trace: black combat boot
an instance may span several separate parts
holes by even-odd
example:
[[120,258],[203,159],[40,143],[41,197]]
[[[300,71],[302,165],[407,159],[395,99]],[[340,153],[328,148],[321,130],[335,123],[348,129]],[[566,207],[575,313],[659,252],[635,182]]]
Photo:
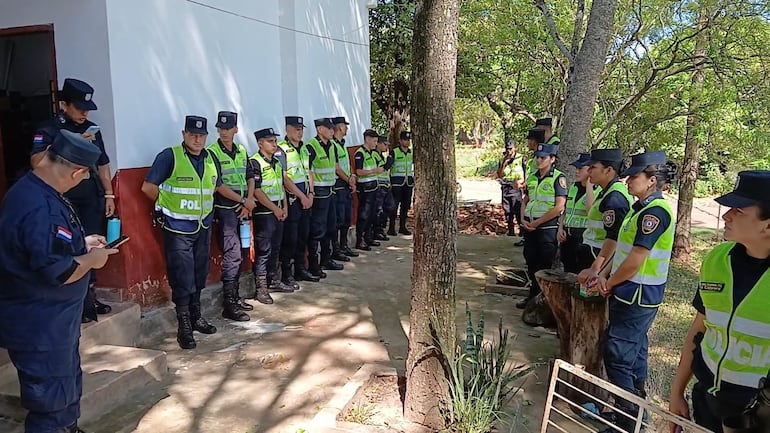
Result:
[[201,308],[200,304],[190,304],[189,309],[192,322],[194,330],[204,334],[213,334],[217,332],[217,328],[213,325],[209,323],[206,319],[202,317],[201,312]]
[[303,267],[298,267],[295,263],[295,271],[294,276],[295,280],[300,281],[320,282],[320,277],[314,275],[309,272]]
[[279,279],[276,278],[275,274],[267,274],[268,291],[271,292],[286,293],[290,293],[294,292],[294,288],[284,283]]
[[86,432],[78,427],[77,423],[76,423],[64,429],[65,433],[86,433]]
[[402,219],[400,219],[400,224],[399,233],[405,235],[409,235],[413,234],[407,229],[406,223],[406,219],[404,218]]
[[263,304],[269,305],[275,303],[269,293],[267,279],[267,275],[256,275],[255,278],[255,284],[256,290],[254,299]]
[[223,282],[223,310],[222,317],[228,319],[235,321],[250,321],[250,316],[238,307],[235,289],[235,282]]
[[178,324],[177,340],[181,349],[196,349],[196,342],[193,335],[193,329],[189,306],[177,306],[176,308]]
[[369,251],[371,250],[371,248],[365,241],[363,236],[362,235],[357,233],[356,237],[356,241],[355,248],[360,250]]
[[253,311],[253,306],[245,302],[243,298],[240,295],[240,275],[235,282],[235,293],[237,305],[241,310],[248,311]]
[[334,238],[332,241],[333,252],[332,255],[332,259],[344,262],[350,261],[350,258],[344,254],[339,243],[338,239]]
[[357,257],[360,255],[351,249],[348,244],[347,230],[340,229],[339,233],[340,239],[339,238],[340,244],[340,248],[343,254],[349,257]]
[[374,238],[373,233],[374,235],[373,230],[370,229],[366,234],[364,239],[367,245],[372,246],[381,246],[380,242],[376,241]]
[[396,217],[395,213],[389,217],[389,223],[388,228],[387,235],[392,236],[397,236],[397,235],[395,227],[396,221]]
[[318,257],[314,255],[310,255],[308,258],[309,268],[309,273],[314,276],[320,279],[323,279],[327,277],[326,273],[322,270],[318,261]]
[[[336,262],[330,257],[324,257],[322,254],[321,261],[321,269],[328,270],[332,270],[336,271],[344,269],[344,265],[340,264]],[[347,261],[350,259],[346,257]]]
[[298,282],[294,278],[292,273],[292,269],[291,262],[287,263],[281,262],[281,282],[286,285],[292,287],[293,290],[296,291],[300,290],[300,286]]

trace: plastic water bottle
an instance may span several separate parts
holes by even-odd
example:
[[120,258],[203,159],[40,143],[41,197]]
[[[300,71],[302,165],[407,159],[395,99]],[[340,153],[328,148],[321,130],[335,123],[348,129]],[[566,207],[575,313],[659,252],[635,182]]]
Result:
[[241,247],[245,249],[250,247],[251,237],[251,227],[248,219],[244,219],[240,221],[240,225],[239,230],[241,242]]
[[106,238],[107,244],[119,238],[121,231],[121,221],[118,217],[114,217],[107,220],[107,233]]

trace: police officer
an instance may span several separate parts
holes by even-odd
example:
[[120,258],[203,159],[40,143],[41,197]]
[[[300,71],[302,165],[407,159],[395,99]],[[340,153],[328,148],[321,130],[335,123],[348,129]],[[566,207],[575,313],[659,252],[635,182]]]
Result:
[[[98,109],[93,100],[94,89],[88,83],[68,77],[64,82],[60,95],[60,113],[39,125],[34,137],[30,166],[34,167],[43,157],[47,148],[62,129],[80,134],[84,138],[93,142],[101,151],[101,155],[96,165],[96,169],[91,171],[83,181],[65,194],[75,208],[87,234],[105,234],[105,217],[111,217],[115,212],[115,196],[112,188],[109,158],[105,151],[102,135],[96,124],[88,119],[89,112]],[[97,301],[93,287],[96,273],[92,272],[90,276],[89,292],[84,301],[82,322],[86,323],[97,319],[97,314],[108,314],[112,307]]]
[[[256,258],[253,267],[256,291],[254,299],[264,304],[270,304],[274,302],[269,293],[273,277],[269,271],[274,267],[278,257],[283,231],[283,222],[287,217],[286,204],[283,180],[283,169],[278,159],[273,156],[278,149],[276,137],[279,135],[271,128],[256,130],[254,134],[259,146],[259,151],[250,157],[246,175],[254,185],[254,195],[258,203],[253,212],[253,229]],[[280,282],[272,287],[274,291],[283,292],[293,292],[294,288]]]
[[514,140],[508,140],[505,146],[505,150],[503,159],[499,165],[497,172],[498,179],[500,180],[502,193],[502,205],[506,218],[508,232],[508,236],[516,236],[516,228],[520,223],[522,191],[524,188],[524,164],[523,155],[517,153]]
[[542,118],[535,121],[536,129],[541,129],[544,133],[545,144],[560,145],[560,141],[559,137],[554,134],[553,129],[553,122],[552,118]]
[[560,254],[565,271],[577,274],[592,263],[592,255],[590,262],[585,260],[581,263],[578,259],[580,253],[579,249],[583,242],[583,233],[587,225],[588,210],[593,204],[601,187],[591,184],[588,174],[588,165],[590,161],[590,153],[580,153],[578,159],[570,164],[576,169],[575,176],[577,181],[569,188],[565,211],[561,216],[557,238],[560,243]]
[[380,246],[379,242],[370,238],[370,226],[373,222],[376,210],[375,205],[376,194],[379,188],[378,181],[379,175],[384,172],[384,168],[378,166],[374,155],[379,138],[379,134],[370,128],[364,132],[364,143],[356,152],[354,158],[355,169],[357,176],[358,210],[356,228],[356,248],[365,251],[371,250],[371,246]]
[[223,184],[219,162],[205,147],[208,132],[206,118],[191,115],[185,117],[185,126],[182,132],[182,144],[164,149],[157,155],[142,185],[142,192],[155,203],[155,210],[162,229],[168,281],[171,288],[172,300],[175,304],[178,323],[177,341],[182,349],[192,349],[196,347],[193,330],[206,334],[213,334],[217,329],[201,316],[200,294],[206,284],[209,269],[211,236],[210,229],[214,213],[214,192],[219,193],[223,198],[241,203],[248,210],[254,204]]
[[523,309],[541,290],[534,276],[537,271],[551,268],[555,257],[557,246],[556,238],[559,218],[565,207],[566,197],[568,193],[566,179],[560,171],[555,169],[555,164],[558,147],[553,145],[539,144],[534,154],[537,165],[538,171],[530,175],[527,181],[527,189],[522,204],[523,208],[521,218],[525,241],[523,250],[531,283],[529,295],[517,303],[515,307]]
[[[757,391],[759,379],[766,376],[770,367],[770,322],[767,312],[770,293],[770,170],[740,171],[734,191],[715,199],[719,204],[730,209],[723,214],[725,242],[714,248],[704,259],[701,266],[699,287],[692,303],[696,310],[696,316],[684,340],[680,361],[671,389],[669,410],[690,419],[690,413],[685,397],[686,386],[694,374],[696,382],[692,389],[692,417],[697,424],[718,433],[723,432],[722,423],[723,418],[739,416]],[[671,425],[670,431],[675,432],[675,426]]]
[[[331,236],[337,234],[336,221],[336,211],[333,198],[333,189],[336,179],[337,156],[331,139],[333,135],[333,122],[329,117],[316,119],[314,123],[318,134],[305,145],[308,155],[309,176],[313,177],[314,189],[309,192],[313,197],[313,206],[311,211],[310,234],[311,241],[308,246],[308,260],[310,273],[317,277],[324,278],[327,276],[320,267],[329,270],[342,270],[344,266],[332,260],[331,241]],[[318,256],[319,245],[321,256],[320,263]]]
[[348,123],[345,117],[333,117],[334,135],[332,139],[337,157],[336,172],[337,176],[334,187],[334,194],[337,228],[339,233],[332,236],[332,244],[333,252],[332,259],[347,262],[351,258],[359,255],[348,247],[348,234],[352,219],[352,194],[355,193],[356,177],[351,171],[349,155],[345,145],[345,137],[348,131]]
[[[599,275],[596,286],[602,296],[609,299],[609,317],[604,354],[604,363],[608,379],[612,384],[646,399],[645,383],[647,376],[648,331],[663,300],[674,239],[675,215],[662,192],[676,177],[676,166],[666,161],[666,154],[662,150],[633,155],[631,165],[621,176],[628,176],[627,183],[629,192],[638,199],[624,219],[618,239],[610,277]],[[636,419],[616,413],[616,425],[626,431],[633,431]],[[633,415],[639,410],[637,406],[619,397],[615,407]],[[607,428],[604,433],[616,432],[614,428]]]
[[393,211],[390,215],[390,222],[388,234],[392,236],[396,236],[395,223],[397,213],[399,221],[399,234],[411,235],[406,224],[409,210],[411,206],[414,183],[414,174],[413,153],[410,147],[412,135],[410,131],[401,131],[399,138],[399,146],[392,151],[394,161],[390,176],[391,176],[392,194],[395,206]]
[[[533,153],[533,157],[524,158],[524,170],[525,186],[526,188],[526,183],[530,176],[538,171],[536,157],[535,159],[534,154],[539,144],[545,142],[545,132],[541,129],[529,129],[527,137],[527,141],[528,149]],[[513,245],[519,247],[524,246],[525,240],[523,234],[521,239]]]
[[[601,191],[597,196],[589,211],[585,230],[583,234],[583,245],[579,250],[578,259],[585,268],[578,274],[578,279],[581,284],[585,284],[588,279],[594,276],[611,264],[622,222],[629,211],[632,200],[626,185],[619,181],[618,174],[622,171],[623,161],[622,150],[616,149],[598,149],[591,151],[588,172],[590,183],[601,186]],[[590,266],[584,265],[590,262]]]
[[84,299],[88,290],[90,271],[103,267],[115,249],[105,249],[105,239],[99,235],[86,235],[76,211],[63,194],[78,185],[102,157],[103,151],[79,134],[62,129],[53,139],[46,153],[41,156],[31,172],[25,175],[8,190],[0,214],[0,339],[0,347],[6,348],[18,374],[22,406],[29,411],[25,423],[25,433],[57,432],[83,433],[77,426],[82,390],[82,377],[79,352],[80,322]]
[[376,241],[380,240],[385,241],[390,240],[385,233],[385,228],[388,222],[389,217],[393,214],[395,207],[393,197],[391,193],[390,174],[390,170],[394,162],[393,154],[385,155],[388,149],[388,140],[386,136],[379,136],[375,152],[372,153],[376,161],[378,166],[383,168],[382,172],[378,174],[378,189],[375,198],[375,217],[373,222],[370,226],[370,238]]
[[283,225],[284,227],[280,253],[281,271],[281,281],[299,291],[300,286],[296,281],[306,281],[317,282],[321,279],[309,273],[305,266],[305,252],[308,240],[310,224],[310,212],[313,202],[313,195],[308,193],[313,190],[313,178],[308,176],[308,166],[307,153],[302,140],[305,126],[302,116],[285,116],[286,132],[284,139],[278,145],[280,155],[276,155],[284,168],[284,187],[287,194],[287,217]]
[[[239,226],[242,220],[250,216],[248,210],[241,206],[240,202],[227,199],[217,192],[214,196],[214,210],[217,223],[215,227],[216,237],[223,255],[221,268],[223,291],[223,317],[237,321],[248,321],[250,316],[241,310],[251,311],[253,307],[241,299],[238,292],[242,255]],[[247,195],[246,164],[248,157],[246,147],[233,141],[238,132],[237,121],[237,113],[226,111],[218,112],[216,126],[219,137],[217,142],[208,145],[208,150],[219,162],[222,172],[222,182],[241,197],[245,197],[253,209],[255,204],[252,197]]]

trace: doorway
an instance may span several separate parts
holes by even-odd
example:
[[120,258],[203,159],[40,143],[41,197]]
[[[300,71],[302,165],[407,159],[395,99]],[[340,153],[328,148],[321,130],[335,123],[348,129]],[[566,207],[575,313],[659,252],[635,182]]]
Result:
[[54,115],[58,109],[56,95],[58,86],[54,42],[53,24],[0,29],[0,200],[4,196],[8,188],[30,169],[29,158],[35,131],[38,124]]

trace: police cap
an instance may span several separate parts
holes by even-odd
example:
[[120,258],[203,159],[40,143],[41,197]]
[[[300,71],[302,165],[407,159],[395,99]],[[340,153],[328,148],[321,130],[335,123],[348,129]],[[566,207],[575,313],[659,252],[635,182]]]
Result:
[[317,127],[323,126],[329,128],[333,128],[334,125],[332,120],[330,118],[326,117],[322,117],[314,120],[314,125]]
[[389,143],[388,138],[387,136],[381,135],[379,136],[378,137],[378,143],[385,143],[385,144]]
[[64,82],[60,95],[60,99],[65,102],[71,103],[80,110],[91,111],[97,110],[97,106],[92,99],[94,90],[90,85],[83,81],[71,78],[67,78]]
[[337,117],[333,117],[332,120],[333,124],[336,125],[342,124],[349,125],[349,124],[344,116],[339,116]]
[[279,136],[279,134],[275,132],[273,128],[263,128],[265,129],[258,130],[254,132],[254,135],[257,140],[263,139],[264,138],[275,137]]
[[652,151],[631,156],[631,165],[621,173],[621,177],[632,176],[638,174],[650,165],[666,165],[666,156],[664,151]]
[[299,127],[305,127],[303,117],[299,116],[285,116],[285,121],[286,125],[290,126]]
[[537,129],[530,129],[526,138],[529,140],[533,140],[537,143],[543,143],[545,140],[545,133],[543,130]]
[[515,141],[513,139],[509,139],[505,144],[505,149],[511,149],[516,147]]
[[67,130],[61,129],[55,138],[49,149],[50,152],[57,155],[73,164],[84,167],[95,168],[98,160],[101,155],[101,151],[98,147],[88,140],[84,139],[81,135]]
[[580,168],[589,165],[591,160],[590,159],[590,154],[588,153],[580,153],[577,160],[576,160],[569,164],[576,168]]
[[537,157],[552,156],[556,156],[558,152],[559,148],[557,145],[544,144],[542,143],[536,147],[534,154]]
[[214,125],[218,128],[225,129],[230,129],[234,128],[237,124],[237,113],[228,111],[220,111],[217,116],[217,123]]
[[548,117],[546,118],[537,119],[535,123],[536,126],[543,126],[552,127],[552,118]]
[[743,208],[752,206],[761,203],[765,205],[770,204],[768,197],[768,191],[770,191],[770,171],[766,170],[750,170],[739,172],[734,189],[733,191],[715,199],[716,202],[724,206],[732,208]]
[[622,150],[618,148],[613,148],[609,149],[596,149],[591,151],[589,164],[598,161],[606,162],[610,163],[621,162],[623,161],[623,157]]
[[412,138],[412,133],[409,131],[401,131],[400,134],[400,140],[411,140]]
[[185,131],[190,133],[197,134],[208,134],[207,125],[207,120],[205,117],[193,115],[188,115],[185,119]]

